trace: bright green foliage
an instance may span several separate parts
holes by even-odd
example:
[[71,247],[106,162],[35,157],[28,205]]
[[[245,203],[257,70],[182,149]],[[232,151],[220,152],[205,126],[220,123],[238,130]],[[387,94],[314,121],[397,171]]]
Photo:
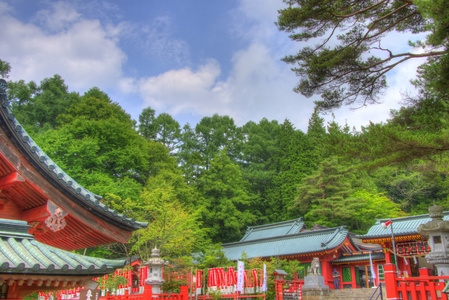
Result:
[[143,184],[148,176],[156,174],[164,164],[173,165],[174,161],[168,157],[167,151],[162,145],[143,139],[133,128],[133,123],[129,116],[116,103],[112,103],[108,98],[94,98],[89,91],[87,95],[83,96],[81,102],[69,108],[67,113],[58,117],[64,124],[57,129],[37,138],[37,142],[50,156],[55,157],[57,163],[77,180],[89,186],[95,183],[95,177],[88,183],[89,173],[96,172],[107,174],[112,178],[120,178],[129,177]]
[[202,157],[200,152],[198,150],[196,138],[194,130],[191,126],[187,123],[183,128],[180,138],[181,142],[178,153],[176,155],[178,162],[186,180],[190,184],[194,184],[200,176],[201,174]]
[[210,237],[213,242],[231,242],[239,239],[247,225],[254,224],[255,220],[251,207],[251,198],[245,188],[246,184],[243,179],[239,167],[231,162],[231,159],[227,156],[225,148],[211,160],[209,169],[205,171],[198,184],[198,190],[203,196],[203,213],[202,217],[203,223],[206,228],[210,228]]
[[363,204],[348,196],[353,193],[351,181],[353,180],[351,170],[335,157],[331,157],[323,162],[317,171],[304,178],[298,188],[298,196],[295,200],[295,205],[303,215],[309,226],[312,222],[321,225],[331,227],[344,225],[352,211],[359,209]]
[[270,214],[275,221],[288,220],[288,219],[300,217],[296,211],[291,211],[290,209],[297,194],[296,185],[307,175],[311,174],[316,168],[319,162],[317,157],[315,156],[314,149],[307,135],[300,131],[295,129],[289,121],[286,119],[280,127],[279,135],[277,141],[277,148],[278,154],[275,159],[276,173],[273,178],[273,183],[269,193],[269,206],[266,212]]
[[309,138],[310,142],[313,147],[317,162],[323,159],[329,155],[325,152],[326,148],[324,144],[326,142],[327,136],[326,128],[324,124],[324,119],[319,115],[319,111],[317,107],[315,107],[314,112],[309,120],[307,134],[308,139]]
[[249,188],[252,194],[256,197],[253,201],[252,207],[257,211],[261,213],[261,217],[259,219],[259,223],[263,224],[271,221],[272,217],[268,212],[270,205],[267,192],[273,187],[273,178],[276,173],[276,168],[275,161],[278,156],[278,151],[277,142],[280,130],[280,126],[277,121],[269,121],[264,118],[257,124],[253,122],[249,122],[243,126],[243,133],[246,137],[246,141],[242,146],[242,159],[239,164],[241,167],[243,178],[249,182]]
[[58,116],[66,112],[69,107],[79,102],[79,95],[76,93],[69,93],[68,88],[65,84],[63,79],[58,75],[54,75],[53,77],[44,79],[38,87],[34,82],[25,83],[24,81],[12,82],[8,84],[9,90],[8,92],[10,100],[13,100],[12,109],[18,120],[25,126],[31,126],[31,130],[46,130],[51,128],[55,128],[59,125],[57,119]]
[[434,200],[440,203],[445,200],[448,194],[447,187],[444,183],[446,176],[434,169],[426,170],[427,165],[423,163],[412,166],[413,168],[391,166],[380,168],[371,175],[374,177],[376,185],[382,190],[386,191],[388,196],[393,202],[398,203],[403,211],[413,214],[426,214],[429,208],[433,203]]
[[138,199],[133,199],[129,198],[125,199],[110,195],[109,202],[114,208],[138,220],[149,222],[149,227],[136,231],[133,236],[128,245],[122,245],[123,250],[126,246],[131,254],[138,254],[142,259],[147,260],[150,258],[151,250],[156,247],[161,250],[161,255],[168,257],[190,254],[195,250],[202,247],[206,239],[205,231],[200,228],[199,215],[195,212],[190,210],[178,200],[178,195],[183,191],[178,189],[173,185],[172,176],[166,174],[164,175],[157,175],[149,179],[148,183]]
[[150,107],[146,107],[148,108],[143,109],[142,113],[139,116],[139,121],[138,130],[141,135],[146,138],[152,140],[156,139],[156,134],[157,130],[155,122],[154,124],[155,118],[155,110]]
[[241,133],[241,129],[236,126],[233,119],[228,116],[221,116],[215,114],[211,117],[204,117],[195,127],[195,135],[197,143],[196,148],[202,159],[202,163],[200,167],[203,167],[209,170],[211,159],[226,147],[227,149],[227,156],[231,158],[232,161],[237,161],[240,156],[242,135]]
[[181,134],[180,124],[175,120],[174,120],[172,116],[166,113],[161,113],[155,118],[154,123],[157,129],[157,134],[156,141],[162,144],[168,148],[172,152],[174,151],[179,141]]
[[219,244],[211,244],[203,249],[196,255],[195,260],[198,263],[195,265],[201,269],[213,268],[222,267],[228,267],[233,263],[224,256],[223,247]]
[[[406,1],[402,0],[388,1],[314,0],[283,0],[290,6],[279,11],[278,25],[279,29],[291,33],[290,38],[295,41],[308,43],[295,55],[286,56],[283,60],[296,66],[292,69],[301,79],[295,90],[306,96],[321,94],[323,100],[316,102],[322,109],[331,109],[346,104],[357,103],[361,105],[376,103],[381,91],[387,86],[385,74],[399,64],[407,60],[419,57],[438,58],[446,52],[448,31],[447,24],[448,7],[446,1]],[[419,33],[433,30],[426,41],[408,45],[411,51],[414,46],[424,46],[420,55],[411,52],[395,53],[381,44],[382,40],[387,33],[394,31],[409,33]]]
[[138,130],[140,134],[144,137],[157,142],[161,143],[165,146],[172,152],[175,150],[178,144],[181,137],[181,131],[179,123],[170,115],[166,113],[162,113],[155,117],[156,112],[150,107],[146,107],[142,112],[139,117],[139,121]]
[[11,70],[10,64],[9,63],[5,61],[0,59],[0,76],[3,78],[7,78],[9,77],[9,73]]
[[394,218],[407,216],[407,214],[401,210],[400,205],[393,202],[382,193],[372,194],[365,190],[358,190],[351,194],[345,201],[350,203],[354,207],[348,213],[348,215],[343,219],[346,225],[350,228],[352,232],[361,234],[366,233],[369,228],[375,223],[375,219],[386,218]]

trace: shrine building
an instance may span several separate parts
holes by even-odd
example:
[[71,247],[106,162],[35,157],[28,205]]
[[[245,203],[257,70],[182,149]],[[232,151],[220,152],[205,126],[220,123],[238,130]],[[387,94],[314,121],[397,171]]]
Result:
[[94,194],[76,182],[50,159],[30,137],[10,111],[6,91],[6,82],[1,78],[0,83],[0,278],[1,298],[20,298],[33,291],[42,290],[66,289],[92,284],[91,279],[112,272],[116,269],[124,266],[125,260],[107,260],[77,255],[68,251],[117,242],[126,243],[130,238],[133,231],[146,227],[148,223],[142,223],[121,214],[102,203],[102,197]]
[[[428,268],[433,269],[434,267],[426,262],[425,255],[430,252],[430,248],[427,242],[428,238],[419,234],[417,230],[420,225],[432,221],[428,214],[391,219],[392,222],[389,226],[381,225],[389,223],[390,219],[379,219],[369,230],[365,235],[357,236],[365,243],[380,244],[385,254],[386,263],[395,263],[395,258],[394,251],[396,254],[397,264],[400,274],[404,277],[419,276],[418,268]],[[383,280],[383,266],[378,266],[379,277]],[[449,220],[449,212],[444,212],[443,220]],[[393,249],[392,237],[394,237],[395,245],[395,249]],[[393,229],[393,234],[390,230]]]
[[307,273],[307,269],[314,257],[318,257],[321,264],[321,271],[326,283],[330,288],[334,288],[332,273],[335,268],[341,273],[341,286],[347,288],[371,287],[373,283],[368,280],[370,273],[370,254],[372,263],[385,262],[384,255],[380,246],[362,243],[355,235],[350,233],[344,226],[340,227],[330,228],[314,225],[312,229],[307,229],[301,217],[293,220],[258,226],[249,227],[243,238],[238,242],[223,244],[225,256],[231,260],[239,260],[245,253],[245,257],[252,258],[258,257],[267,260],[275,258],[300,261],[304,267],[303,272],[298,278],[303,278]]
[[[312,229],[307,229],[301,218],[287,221],[264,225],[249,227],[243,238],[239,241],[222,245],[225,256],[229,259],[235,261],[241,259],[244,255],[248,258],[260,258],[268,261],[274,258],[300,261],[305,268],[299,278],[307,275],[307,268],[314,257],[318,257],[321,264],[321,272],[324,277],[326,285],[333,289],[332,273],[335,268],[341,274],[340,283],[341,288],[357,288],[377,286],[380,282],[384,282],[384,271],[383,264],[396,262],[393,253],[391,225],[393,225],[393,232],[398,269],[402,277],[419,276],[418,268],[434,268],[425,260],[425,255],[430,252],[426,237],[421,236],[417,231],[419,225],[429,222],[431,218],[427,215],[422,215],[392,219],[392,223],[386,229],[384,224],[391,219],[380,219],[363,235],[356,235],[349,232],[345,227],[327,228],[315,225]],[[449,212],[444,212],[444,220],[449,220]]]

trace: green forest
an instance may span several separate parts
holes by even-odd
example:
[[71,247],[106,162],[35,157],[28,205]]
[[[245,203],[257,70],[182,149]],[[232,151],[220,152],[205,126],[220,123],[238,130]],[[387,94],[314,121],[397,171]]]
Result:
[[[149,222],[148,228],[135,232],[129,244],[117,244],[87,251],[91,255],[112,256],[139,255],[146,260],[152,248],[157,246],[165,257],[177,257],[216,248],[215,244],[238,241],[248,227],[303,217],[309,227],[315,224],[331,227],[345,225],[354,233],[365,233],[377,218],[398,217],[426,213],[433,201],[447,208],[449,179],[447,175],[449,118],[448,94],[447,14],[439,14],[440,1],[381,1],[375,6],[369,1],[298,1],[283,1],[291,5],[279,13],[278,28],[291,34],[292,41],[302,41],[323,38],[324,42],[315,48],[303,48],[295,55],[287,55],[283,60],[294,65],[293,69],[301,79],[295,91],[306,96],[317,94],[322,96],[309,120],[307,133],[298,129],[287,119],[281,122],[264,118],[238,127],[230,116],[216,114],[202,118],[198,124],[181,125],[170,114],[145,107],[136,121],[97,86],[82,94],[71,91],[58,74],[38,82],[8,81],[8,95],[13,113],[43,151],[74,179],[95,194],[102,195],[106,204],[136,220]],[[417,42],[410,47],[424,47],[429,61],[418,69],[418,78],[413,82],[418,94],[407,98],[399,111],[392,110],[389,120],[358,129],[334,122],[325,122],[322,114],[345,104],[360,103],[365,106],[376,102],[387,85],[385,73],[396,66],[405,55],[386,59],[367,55],[387,31],[416,32],[430,32],[426,40]],[[331,39],[325,36],[334,32],[333,27],[341,31],[340,43],[323,46]],[[7,61],[1,61],[0,70],[2,77],[7,78],[11,67]],[[360,18],[367,26],[357,26],[353,18]]]

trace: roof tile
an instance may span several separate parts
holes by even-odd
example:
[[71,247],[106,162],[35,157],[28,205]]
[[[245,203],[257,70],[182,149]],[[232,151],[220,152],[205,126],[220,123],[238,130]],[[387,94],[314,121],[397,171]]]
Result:
[[[25,221],[20,221],[0,219],[0,229],[2,229],[2,234],[0,237],[0,273],[23,273],[44,274],[58,275],[56,274],[73,275],[97,275],[99,276],[113,272],[115,269],[123,267],[126,263],[126,260],[110,260],[85,256],[70,252],[46,245],[37,241],[30,235],[17,236],[17,232],[23,232],[27,231],[29,227]],[[7,236],[7,228],[11,228],[11,236]]]

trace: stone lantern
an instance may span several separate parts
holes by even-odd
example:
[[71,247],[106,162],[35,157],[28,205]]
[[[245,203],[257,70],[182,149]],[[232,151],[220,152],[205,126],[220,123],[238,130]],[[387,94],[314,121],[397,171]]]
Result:
[[164,260],[159,257],[160,249],[154,248],[151,253],[151,258],[143,265],[148,266],[148,276],[144,283],[147,285],[152,285],[152,294],[160,294],[162,284],[166,281],[162,277],[162,273],[163,273],[162,269],[165,264]]
[[438,276],[449,276],[449,258],[448,254],[449,238],[449,221],[443,220],[443,207],[439,206],[435,204],[429,208],[429,216],[433,219],[425,224],[421,224],[418,228],[418,233],[424,236],[428,236],[428,244],[432,251],[425,256],[429,264],[433,264],[437,268]]

